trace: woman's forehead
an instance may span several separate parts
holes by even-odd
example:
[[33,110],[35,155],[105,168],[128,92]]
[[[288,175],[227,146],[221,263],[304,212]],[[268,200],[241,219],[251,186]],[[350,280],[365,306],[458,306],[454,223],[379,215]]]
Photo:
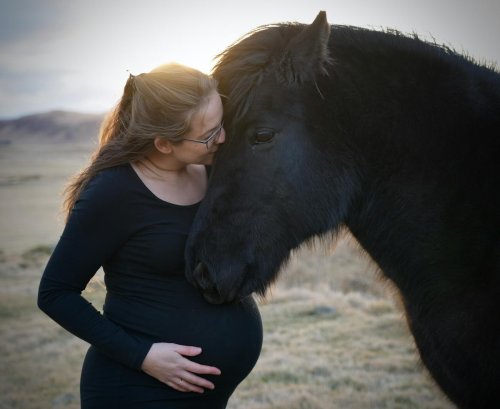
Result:
[[215,91],[209,95],[206,100],[194,114],[192,117],[189,134],[197,135],[201,135],[215,128],[221,122],[223,114],[223,108],[221,99],[218,93]]
[[193,115],[193,122],[198,121],[199,123],[208,125],[210,127],[217,125],[221,121],[223,113],[223,108],[221,99],[218,93],[214,92],[207,99],[205,103],[203,103],[199,110]]

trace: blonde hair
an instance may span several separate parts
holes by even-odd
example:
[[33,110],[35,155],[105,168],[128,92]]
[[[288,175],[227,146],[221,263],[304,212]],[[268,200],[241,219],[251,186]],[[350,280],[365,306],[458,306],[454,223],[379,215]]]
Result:
[[174,143],[179,142],[190,129],[192,117],[207,103],[209,95],[217,89],[217,83],[214,78],[195,69],[174,63],[159,66],[148,73],[144,73],[136,76],[130,75],[125,85],[123,95],[117,105],[106,117],[101,126],[98,147],[92,156],[89,165],[72,179],[66,189],[63,209],[67,218],[79,197],[89,182],[96,174],[104,169],[137,161],[149,153],[154,149],[154,138],[159,137],[165,138]]

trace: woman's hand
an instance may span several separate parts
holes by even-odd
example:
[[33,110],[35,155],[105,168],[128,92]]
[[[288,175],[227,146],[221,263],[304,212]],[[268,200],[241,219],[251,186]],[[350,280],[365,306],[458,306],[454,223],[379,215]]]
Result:
[[214,367],[198,364],[187,359],[183,356],[195,356],[201,354],[201,348],[197,347],[179,345],[171,343],[154,343],[148,353],[142,364],[141,368],[144,372],[175,389],[184,392],[193,392],[204,393],[204,388],[213,389],[215,384],[195,374],[203,374],[220,375],[220,370]]

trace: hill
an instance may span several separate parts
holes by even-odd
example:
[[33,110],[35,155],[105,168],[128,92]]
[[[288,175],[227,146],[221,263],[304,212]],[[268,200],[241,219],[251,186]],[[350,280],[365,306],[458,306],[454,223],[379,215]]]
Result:
[[59,143],[72,142],[87,143],[94,142],[97,138],[100,125],[104,117],[104,114],[87,114],[64,111],[53,111],[49,112],[25,116],[16,119],[4,120],[0,120],[0,144],[5,145],[16,143]]

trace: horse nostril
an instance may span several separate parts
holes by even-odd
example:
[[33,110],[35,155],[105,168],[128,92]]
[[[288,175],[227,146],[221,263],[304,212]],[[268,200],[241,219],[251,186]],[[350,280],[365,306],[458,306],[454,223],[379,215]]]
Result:
[[214,284],[211,282],[209,272],[205,265],[200,261],[195,268],[193,274],[194,279],[197,285],[201,290],[205,291],[209,291],[213,290]]
[[195,284],[202,293],[206,301],[212,304],[220,304],[224,302],[223,298],[222,298],[214,281],[211,280],[210,273],[206,265],[201,262],[199,262],[196,266],[193,272],[193,279]]
[[202,275],[205,267],[203,263],[199,261],[195,268],[193,272],[193,273],[195,276]]

